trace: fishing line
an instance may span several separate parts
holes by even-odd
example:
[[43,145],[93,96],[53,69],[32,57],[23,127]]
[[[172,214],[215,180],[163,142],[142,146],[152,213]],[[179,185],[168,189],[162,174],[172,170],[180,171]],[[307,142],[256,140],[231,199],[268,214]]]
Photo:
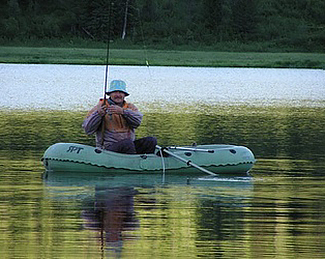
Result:
[[150,78],[151,80],[151,74],[149,61],[147,48],[146,43],[145,37],[144,34],[143,26],[141,17],[141,13],[140,9],[133,6],[129,6],[132,8],[138,13],[138,21],[140,29],[141,38],[143,47],[145,63],[146,67],[147,67]]
[[[141,17],[141,12],[139,8],[132,7],[137,11],[138,15],[138,21],[140,29],[141,38],[142,38],[143,51],[144,55],[145,63],[147,70],[146,80],[145,78],[144,80],[144,84],[147,89],[150,89],[150,81],[152,84],[152,73],[151,73],[149,61],[148,54],[145,37],[144,32],[143,25]],[[164,177],[165,173],[164,171],[163,176],[163,182],[165,181]]]
[[146,65],[148,69],[150,68],[147,49],[145,38],[144,35],[143,25],[142,24],[140,11],[138,8],[137,11],[138,9],[139,21],[141,34],[142,38],[143,46],[144,50],[145,58]]

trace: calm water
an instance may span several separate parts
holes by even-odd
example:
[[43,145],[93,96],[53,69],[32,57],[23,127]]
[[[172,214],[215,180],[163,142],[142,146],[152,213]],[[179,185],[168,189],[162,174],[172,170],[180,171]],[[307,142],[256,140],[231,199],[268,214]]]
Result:
[[29,65],[0,65],[0,84],[2,96],[0,102],[0,258],[198,258],[325,258],[325,73],[321,70],[199,68],[133,67],[112,67],[109,74],[113,78],[123,78],[129,83],[130,99],[146,114],[143,124],[138,130],[138,136],[155,135],[161,145],[185,145],[193,143],[228,143],[248,146],[255,154],[258,161],[249,175],[189,178],[185,175],[166,175],[166,182],[162,184],[162,175],[157,175],[49,174],[44,177],[44,171],[40,159],[47,146],[57,142],[75,142],[94,145],[94,138],[85,136],[80,126],[87,110],[95,104],[101,95],[105,68],[100,66]]

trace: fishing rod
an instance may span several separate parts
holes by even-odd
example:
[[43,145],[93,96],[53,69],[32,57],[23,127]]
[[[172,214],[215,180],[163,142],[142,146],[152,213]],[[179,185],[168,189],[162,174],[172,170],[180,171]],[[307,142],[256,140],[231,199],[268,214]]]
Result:
[[110,50],[109,52],[110,47],[111,29],[111,20],[112,8],[113,4],[110,0],[109,5],[109,9],[108,26],[108,34],[106,54],[106,64],[105,73],[104,90],[104,104],[106,104],[106,95],[108,82],[109,68],[109,64]]
[[[108,80],[109,72],[109,60],[110,54],[109,56],[110,50],[109,52],[110,47],[111,29],[111,20],[112,8],[113,4],[110,0],[109,4],[109,8],[108,27],[107,43],[106,56],[106,60],[105,77],[104,84],[103,103],[103,107],[104,105],[107,109],[106,105],[107,99],[106,95],[107,91]],[[101,142],[101,146],[104,150],[104,142],[105,124],[105,116],[103,116],[102,119],[101,137],[102,137]]]

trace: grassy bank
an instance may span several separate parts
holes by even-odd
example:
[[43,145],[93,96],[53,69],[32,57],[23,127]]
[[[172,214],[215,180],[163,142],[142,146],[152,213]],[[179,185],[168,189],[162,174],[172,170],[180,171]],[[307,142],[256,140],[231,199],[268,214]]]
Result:
[[[155,50],[123,49],[110,49],[110,64],[115,65],[145,65],[148,59],[150,66],[189,66],[212,67],[259,67],[282,68],[312,68],[325,69],[325,54],[321,53],[276,53],[254,52],[226,52],[204,51],[181,51]],[[21,63],[44,64],[74,64],[103,65],[106,61],[106,49],[78,48],[56,48],[34,47],[6,47],[0,46],[0,63]]]

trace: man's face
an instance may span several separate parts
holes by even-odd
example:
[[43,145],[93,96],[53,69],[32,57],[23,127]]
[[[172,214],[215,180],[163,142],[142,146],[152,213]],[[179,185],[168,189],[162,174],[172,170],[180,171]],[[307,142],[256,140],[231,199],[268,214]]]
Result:
[[124,101],[125,96],[126,96],[124,92],[119,91],[115,91],[111,93],[110,92],[110,96],[113,101],[117,104],[122,104]]

